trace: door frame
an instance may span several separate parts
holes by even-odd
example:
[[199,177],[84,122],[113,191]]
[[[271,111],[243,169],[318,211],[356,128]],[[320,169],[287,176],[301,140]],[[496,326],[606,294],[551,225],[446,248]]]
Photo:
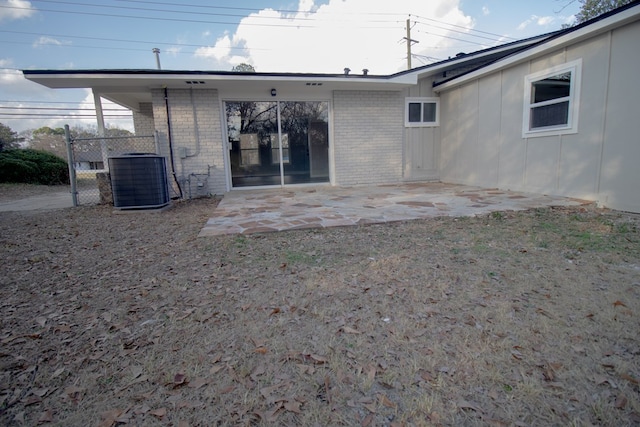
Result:
[[[335,181],[335,170],[333,137],[334,133],[333,120],[333,101],[324,97],[285,97],[269,98],[262,96],[253,97],[249,96],[233,96],[227,95],[219,97],[220,109],[220,117],[222,140],[222,145],[225,173],[226,191],[266,189],[327,185],[333,186]],[[234,187],[233,183],[231,165],[230,147],[225,104],[228,102],[276,102],[277,106],[278,137],[280,142],[279,146],[280,166],[280,184],[276,185],[246,186],[238,187]],[[316,183],[285,184],[284,180],[284,165],[282,161],[282,129],[280,113],[282,102],[326,102],[328,109],[327,113],[328,127],[328,160],[329,178],[328,182]]]

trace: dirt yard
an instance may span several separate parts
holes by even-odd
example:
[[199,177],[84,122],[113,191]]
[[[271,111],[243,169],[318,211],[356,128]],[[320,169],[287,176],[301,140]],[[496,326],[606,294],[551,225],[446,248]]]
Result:
[[[0,213],[1,278],[0,288],[0,425],[90,426],[143,425],[203,426],[208,425],[373,426],[481,425],[498,426],[566,425],[640,426],[640,217],[588,207],[496,213],[477,218],[443,218],[381,225],[209,238],[196,238],[207,218],[215,214],[215,198],[175,204],[163,213],[117,214],[109,207],[88,207],[36,213]],[[15,190],[14,198],[29,190]]]

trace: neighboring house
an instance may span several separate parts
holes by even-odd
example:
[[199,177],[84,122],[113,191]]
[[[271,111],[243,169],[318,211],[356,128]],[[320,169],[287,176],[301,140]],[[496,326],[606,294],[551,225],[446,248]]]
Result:
[[75,153],[74,158],[74,168],[79,171],[85,171],[104,170],[104,163],[100,152],[89,152],[85,153],[81,152],[79,153]]
[[92,88],[95,94],[132,109],[136,134],[158,133],[160,154],[169,157],[177,183],[184,185],[191,176],[205,176],[210,193],[223,193],[237,188],[325,183],[342,186],[383,184],[430,180],[581,198],[615,209],[640,212],[640,119],[635,104],[640,97],[640,54],[640,3],[635,2],[573,28],[452,58],[441,62],[387,76],[343,73],[337,74],[251,73],[153,70],[24,70],[26,78],[51,88]]

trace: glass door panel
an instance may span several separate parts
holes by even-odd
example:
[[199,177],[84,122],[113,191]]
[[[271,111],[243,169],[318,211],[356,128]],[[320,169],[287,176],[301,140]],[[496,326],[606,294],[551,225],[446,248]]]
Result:
[[[229,153],[233,188],[237,187],[324,182],[329,182],[328,129],[328,102],[292,102],[226,101],[225,105],[229,143]],[[278,124],[278,106],[280,111],[280,128]],[[285,175],[281,176],[281,167]]]
[[287,144],[283,143],[284,171],[284,184],[312,183],[329,181],[328,148],[328,102],[280,102],[280,108],[281,122],[283,141],[286,134]]
[[[227,133],[229,140],[229,152],[233,187],[238,187],[268,185],[281,185],[281,178],[279,156],[273,158],[274,150],[272,150],[273,134],[278,142],[277,102],[266,102],[226,101],[225,105],[227,124]],[[277,145],[275,151],[279,151]]]

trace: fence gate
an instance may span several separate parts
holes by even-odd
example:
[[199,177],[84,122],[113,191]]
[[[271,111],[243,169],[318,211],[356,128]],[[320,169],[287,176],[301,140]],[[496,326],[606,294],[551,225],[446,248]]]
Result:
[[112,202],[110,182],[108,175],[109,171],[108,158],[114,156],[132,153],[144,153],[157,154],[157,143],[155,135],[143,136],[128,136],[81,138],[74,138],[70,136],[68,126],[65,126],[69,171],[73,201],[74,206],[99,204]]

